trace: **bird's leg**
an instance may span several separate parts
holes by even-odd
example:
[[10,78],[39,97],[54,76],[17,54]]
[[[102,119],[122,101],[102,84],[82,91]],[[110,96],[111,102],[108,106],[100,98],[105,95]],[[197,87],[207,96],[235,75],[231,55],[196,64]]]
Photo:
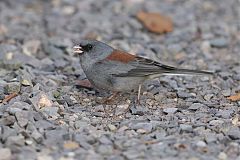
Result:
[[138,88],[138,95],[137,100],[137,104],[140,104],[140,100],[141,90],[142,84],[140,84]]

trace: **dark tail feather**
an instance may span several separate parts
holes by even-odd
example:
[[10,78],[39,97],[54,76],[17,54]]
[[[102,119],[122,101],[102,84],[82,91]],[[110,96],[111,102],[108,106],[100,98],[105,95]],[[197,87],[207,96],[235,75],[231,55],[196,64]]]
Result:
[[213,75],[214,73],[215,72],[205,71],[196,70],[184,69],[179,69],[175,68],[175,69],[166,70],[162,73],[168,75]]

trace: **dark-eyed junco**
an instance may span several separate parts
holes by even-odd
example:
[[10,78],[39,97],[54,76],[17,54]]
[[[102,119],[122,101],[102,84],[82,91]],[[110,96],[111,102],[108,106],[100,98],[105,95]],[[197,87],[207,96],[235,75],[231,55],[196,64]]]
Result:
[[99,89],[108,90],[115,92],[128,92],[134,90],[138,90],[138,100],[139,102],[141,86],[145,80],[156,78],[162,75],[199,75],[212,75],[212,72],[193,70],[185,69],[181,69],[162,64],[158,62],[145,58],[130,54],[126,52],[112,48],[112,47],[102,42],[95,40],[84,40],[79,44],[73,47],[74,53],[79,55],[82,68],[86,75],[88,79],[92,84],[94,86]]

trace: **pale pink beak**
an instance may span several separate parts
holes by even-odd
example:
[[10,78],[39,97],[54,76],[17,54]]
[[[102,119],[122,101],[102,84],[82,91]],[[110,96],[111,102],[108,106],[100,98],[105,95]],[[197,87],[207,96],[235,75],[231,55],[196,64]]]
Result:
[[77,45],[73,47],[73,52],[76,54],[82,54],[83,52],[82,47],[81,47],[78,45]]

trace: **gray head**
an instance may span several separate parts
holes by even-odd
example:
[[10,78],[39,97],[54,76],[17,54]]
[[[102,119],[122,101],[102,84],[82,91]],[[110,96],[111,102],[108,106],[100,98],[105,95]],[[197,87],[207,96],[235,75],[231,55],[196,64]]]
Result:
[[73,47],[74,51],[74,53],[79,55],[80,57],[80,61],[92,60],[99,60],[103,59],[109,55],[113,50],[113,48],[106,44],[102,42],[95,40],[82,40],[81,43]]

